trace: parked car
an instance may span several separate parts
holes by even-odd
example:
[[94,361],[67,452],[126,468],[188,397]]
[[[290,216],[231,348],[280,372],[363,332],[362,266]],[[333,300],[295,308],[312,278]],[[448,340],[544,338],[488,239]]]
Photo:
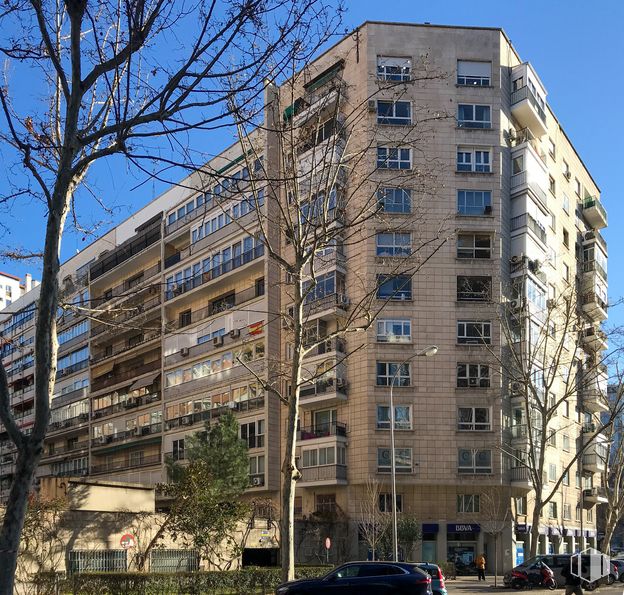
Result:
[[445,578],[442,573],[441,569],[438,565],[431,563],[415,563],[415,566],[424,571],[431,577],[432,583],[432,589],[433,595],[447,595],[448,593],[445,584]]
[[[561,587],[565,584],[565,580],[562,574],[563,567],[570,567],[570,562],[571,554],[560,554],[558,555],[539,555],[526,561],[522,564],[517,566],[505,574],[503,578],[505,586],[511,586],[514,578],[514,572],[520,572],[531,573],[539,570],[540,563],[544,563],[552,570],[558,586]],[[594,583],[584,584],[586,590],[590,591],[603,584],[611,584],[620,577],[616,567],[612,562],[610,574]],[[585,565],[589,567],[589,559]]]
[[615,559],[611,558],[611,564],[617,568],[619,576],[619,580],[620,582],[624,582],[624,559]]
[[358,595],[432,595],[432,580],[428,573],[418,568],[414,564],[387,562],[354,562],[344,564],[336,568],[323,577],[293,581],[279,585],[276,590],[276,595],[315,595],[319,594]]

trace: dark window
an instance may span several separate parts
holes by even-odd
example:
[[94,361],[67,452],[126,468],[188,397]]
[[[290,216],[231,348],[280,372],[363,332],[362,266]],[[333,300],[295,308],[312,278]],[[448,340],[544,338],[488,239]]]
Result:
[[256,296],[260,296],[264,295],[265,291],[265,282],[264,278],[260,278],[255,281],[255,294]]
[[184,311],[179,314],[179,327],[184,327],[190,325],[192,320],[192,313],[190,309],[185,311]]
[[490,277],[457,276],[457,301],[489,301],[491,298],[491,291],[492,283]]
[[143,342],[143,335],[142,333],[133,336],[128,339],[128,347],[133,347]]
[[403,275],[390,276],[388,275],[378,275],[377,280],[377,298],[380,299],[403,300],[408,300],[412,298],[412,281],[411,276]]

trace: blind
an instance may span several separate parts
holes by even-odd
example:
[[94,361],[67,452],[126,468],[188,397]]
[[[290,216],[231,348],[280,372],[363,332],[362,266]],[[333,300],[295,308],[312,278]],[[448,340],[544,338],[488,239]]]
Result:
[[463,61],[458,61],[458,76],[490,77],[491,73],[491,62]]
[[389,67],[393,67],[404,68],[411,69],[411,58],[401,57],[394,57],[378,56],[378,66]]

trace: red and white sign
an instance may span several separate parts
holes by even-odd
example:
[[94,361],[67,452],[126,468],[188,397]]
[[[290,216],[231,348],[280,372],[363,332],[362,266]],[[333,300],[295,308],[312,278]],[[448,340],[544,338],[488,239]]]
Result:
[[331,547],[331,541],[330,537],[327,537],[325,540],[325,547],[328,551]]
[[121,538],[120,540],[120,544],[121,548],[125,549],[129,549],[137,547],[136,546],[136,538],[131,534],[124,534]]

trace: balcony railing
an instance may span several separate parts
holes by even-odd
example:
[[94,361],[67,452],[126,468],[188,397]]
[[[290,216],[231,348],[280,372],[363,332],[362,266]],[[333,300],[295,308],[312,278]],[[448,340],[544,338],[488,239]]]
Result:
[[51,457],[77,451],[80,450],[87,449],[89,445],[89,441],[84,441],[60,446],[54,446],[52,449],[50,444],[46,453],[44,453],[43,457]]
[[235,308],[245,303],[264,295],[264,288],[255,287],[255,285],[244,290],[237,292],[228,299],[222,299],[216,300],[206,307],[191,312],[190,316],[167,323],[167,329],[170,331],[177,330],[183,327],[189,326],[206,319],[212,316]]
[[547,236],[545,228],[538,223],[532,216],[527,213],[511,218],[511,231],[512,231],[526,227],[530,229],[545,245],[547,241]]
[[166,225],[164,235],[167,236],[176,231],[187,224],[195,220],[200,217],[208,214],[211,209],[207,209],[203,207],[195,209],[189,213],[169,225]]
[[131,344],[125,341],[120,343],[114,344],[109,352],[105,351],[94,354],[92,361],[92,364],[96,364],[119,355],[124,354],[135,348],[153,341],[161,336],[160,330],[155,331],[151,331],[145,335],[144,335],[142,339]]
[[210,410],[204,410],[204,411],[192,413],[171,419],[165,421],[165,432],[180,427],[188,427],[210,420],[211,417]]
[[263,256],[264,254],[264,245],[258,245],[252,250],[245,252],[241,256],[234,257],[207,271],[190,278],[184,280],[178,284],[171,287],[165,291],[165,300],[167,301],[194,289],[219,277],[245,265]]
[[50,422],[48,428],[49,432],[52,432],[73,427],[86,423],[89,419],[89,413],[83,413],[77,416],[63,420]]
[[346,309],[349,305],[350,301],[348,297],[342,293],[334,293],[315,300],[310,301],[304,304],[304,314],[308,316],[326,310],[336,308]]
[[521,187],[525,185],[528,186],[531,191],[544,206],[548,206],[548,200],[546,192],[536,183],[530,179],[527,171],[523,171],[511,176],[511,182],[512,194],[514,193],[516,188]]
[[546,164],[546,154],[542,151],[538,140],[529,128],[524,128],[517,131],[515,137],[512,139],[511,144],[514,148],[527,142],[531,146],[534,151],[540,158]]
[[119,332],[119,325],[120,325],[138,316],[147,312],[161,303],[161,296],[159,291],[158,295],[145,302],[132,307],[128,307],[118,314],[113,319],[106,321],[110,324],[99,324],[92,327],[90,334],[92,338],[106,332]]
[[346,465],[324,465],[326,466],[304,467],[300,469],[302,475],[301,482],[328,481],[336,480],[337,481],[346,481],[347,477],[347,469]]
[[160,370],[160,359],[151,362],[133,367],[130,363],[128,367],[117,371],[114,369],[109,373],[94,379],[92,382],[91,387],[92,393],[114,385],[134,378],[149,372]]
[[601,203],[600,199],[597,197],[586,197],[583,201],[582,205],[584,210],[592,208],[596,208],[600,213],[605,221],[608,219],[606,210]]
[[140,457],[134,459],[130,458],[119,461],[114,461],[101,464],[91,465],[91,473],[94,474],[105,473],[124,470],[141,467],[156,465],[162,463],[162,458],[160,454]]
[[161,227],[159,222],[157,223],[123,244],[111,252],[105,255],[92,264],[90,268],[90,276],[91,282],[144,250],[159,241],[161,237]]
[[57,380],[64,377],[72,374],[84,369],[88,367],[89,363],[88,359],[82,361],[57,371],[56,376]]
[[332,422],[334,423],[319,424],[312,426],[301,428],[299,432],[299,440],[301,441],[327,437],[333,436],[346,437],[347,433],[347,427],[345,423],[339,422]]
[[606,311],[608,308],[608,304],[594,292],[588,292],[583,295],[582,302],[584,306],[590,304],[595,303],[602,309]]
[[346,341],[343,339],[338,337],[333,339],[329,339],[320,343],[311,351],[305,357],[312,357],[320,355],[328,354],[334,352],[342,353],[346,353]]
[[583,263],[583,272],[585,273],[596,272],[602,279],[607,280],[607,273],[603,266],[595,260],[590,260]]
[[161,392],[154,392],[147,395],[135,398],[131,398],[123,402],[99,409],[93,411],[93,419],[97,419],[132,409],[144,406],[161,400]]
[[524,86],[511,93],[511,104],[513,105],[528,98],[530,104],[531,104],[538,114],[541,120],[545,123],[546,121],[546,115],[544,110],[533,93],[528,86]]
[[606,255],[608,250],[606,241],[599,230],[595,229],[594,230],[590,230],[585,233],[584,238],[584,242],[588,242],[595,241],[599,245],[600,245]]
[[92,447],[100,447],[112,444],[136,440],[136,439],[151,435],[158,434],[162,431],[162,423],[158,422],[150,425],[140,426],[133,429],[123,431],[108,435],[92,438],[91,443]]
[[139,288],[143,287],[147,282],[161,271],[161,263],[160,262],[144,270],[140,279],[137,279],[137,275],[130,279],[125,281],[118,285],[111,288],[101,296],[97,298],[93,298],[91,303],[92,307],[98,307],[109,301],[119,297],[134,297],[139,295]]
[[346,381],[342,378],[331,378],[329,379],[322,379],[310,384],[303,385],[300,390],[300,399],[310,398],[320,394],[335,392],[346,393]]
[[510,478],[512,482],[514,481],[529,482],[530,480],[529,471],[528,467],[522,466],[512,467],[510,470]]

